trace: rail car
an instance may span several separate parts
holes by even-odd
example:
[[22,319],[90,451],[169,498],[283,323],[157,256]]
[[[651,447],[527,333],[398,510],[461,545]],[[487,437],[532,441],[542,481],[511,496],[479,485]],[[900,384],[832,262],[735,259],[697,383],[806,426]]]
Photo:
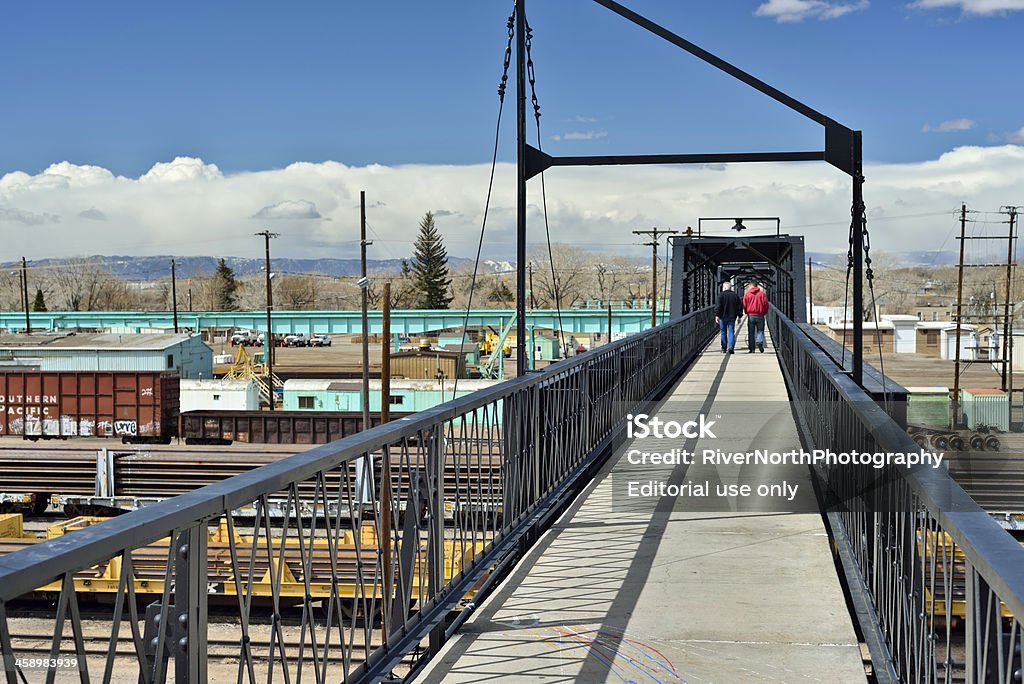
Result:
[[[180,434],[187,444],[208,445],[228,445],[234,442],[262,444],[292,444],[307,445],[325,444],[360,432],[363,428],[362,412],[312,411],[215,411],[205,410],[180,413]],[[370,428],[381,424],[380,415],[373,412],[370,419]],[[411,414],[405,412],[391,414],[392,419],[402,418]]]
[[168,443],[177,432],[180,381],[177,373],[150,371],[26,371],[2,370],[0,374],[0,436],[20,436],[29,440],[93,437],[119,438],[126,443]]

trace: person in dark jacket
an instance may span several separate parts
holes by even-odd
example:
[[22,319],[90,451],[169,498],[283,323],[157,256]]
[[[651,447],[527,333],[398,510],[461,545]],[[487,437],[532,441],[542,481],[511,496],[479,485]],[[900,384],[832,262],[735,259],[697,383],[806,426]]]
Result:
[[749,287],[743,298],[743,309],[747,315],[748,319],[747,327],[748,353],[754,353],[755,345],[760,352],[764,353],[765,337],[765,317],[768,313],[769,305],[767,297],[763,290],[755,283]]
[[736,320],[742,312],[741,305],[738,295],[732,289],[731,282],[725,282],[722,286],[722,291],[718,299],[716,309],[716,321],[720,326],[721,346],[723,353],[734,353],[735,339],[735,328]]

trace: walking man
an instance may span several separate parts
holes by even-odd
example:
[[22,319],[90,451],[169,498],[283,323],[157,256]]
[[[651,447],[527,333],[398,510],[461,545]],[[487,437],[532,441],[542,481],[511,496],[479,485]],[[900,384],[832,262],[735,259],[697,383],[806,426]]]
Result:
[[769,305],[767,297],[763,290],[755,283],[750,286],[743,297],[743,309],[748,317],[747,327],[748,353],[755,353],[755,344],[759,352],[764,353],[765,337],[765,317],[769,309]]
[[735,323],[742,310],[738,295],[732,289],[732,284],[728,281],[722,284],[722,291],[718,299],[716,309],[716,321],[720,326],[721,348],[723,353],[734,353],[735,339]]

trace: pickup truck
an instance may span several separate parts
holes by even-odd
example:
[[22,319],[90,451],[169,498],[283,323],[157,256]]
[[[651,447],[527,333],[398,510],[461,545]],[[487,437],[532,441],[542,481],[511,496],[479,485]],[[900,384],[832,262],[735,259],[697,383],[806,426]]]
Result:
[[331,346],[331,338],[325,334],[314,334],[309,337],[308,346],[313,347],[327,347]]
[[302,347],[309,346],[310,339],[308,335],[304,334],[290,334],[284,337],[284,346],[291,347]]
[[231,346],[254,346],[257,341],[257,336],[252,330],[238,330],[231,335],[230,342]]

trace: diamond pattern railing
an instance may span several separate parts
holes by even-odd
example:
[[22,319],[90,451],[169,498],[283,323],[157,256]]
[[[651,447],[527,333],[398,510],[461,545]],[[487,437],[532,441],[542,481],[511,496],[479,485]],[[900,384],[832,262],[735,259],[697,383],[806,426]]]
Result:
[[[625,412],[652,398],[698,354],[713,333],[711,310],[704,310],[553,365],[544,371],[510,381],[133,512],[0,556],[0,646],[7,681],[180,681],[395,681],[416,672],[436,651],[598,467],[622,425]],[[254,515],[236,518],[231,512],[254,507]]]

